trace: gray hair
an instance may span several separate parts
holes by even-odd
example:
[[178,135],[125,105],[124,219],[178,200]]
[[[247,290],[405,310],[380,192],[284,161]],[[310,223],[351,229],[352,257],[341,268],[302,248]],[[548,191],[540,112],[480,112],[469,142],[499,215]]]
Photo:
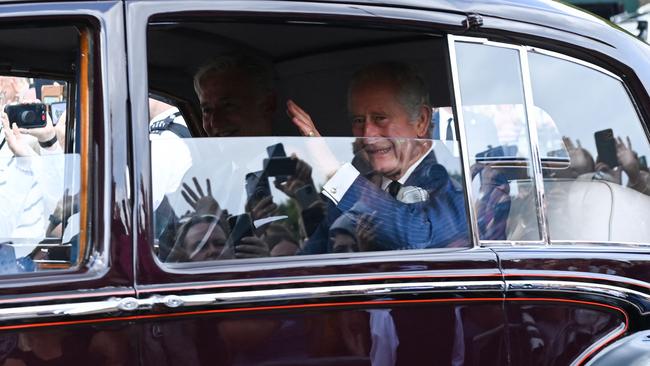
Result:
[[197,94],[199,94],[201,81],[207,74],[220,73],[235,70],[243,71],[251,80],[256,88],[255,92],[262,94],[273,91],[274,72],[272,64],[265,59],[254,54],[234,53],[224,54],[212,59],[199,68],[194,77],[194,88]]
[[355,72],[350,82],[348,90],[348,103],[349,105],[352,90],[360,85],[373,81],[385,81],[393,83],[398,86],[398,93],[397,97],[400,103],[407,111],[412,121],[417,119],[420,115],[422,105],[429,106],[429,94],[428,87],[424,79],[414,66],[401,62],[383,62],[369,65],[368,65]]

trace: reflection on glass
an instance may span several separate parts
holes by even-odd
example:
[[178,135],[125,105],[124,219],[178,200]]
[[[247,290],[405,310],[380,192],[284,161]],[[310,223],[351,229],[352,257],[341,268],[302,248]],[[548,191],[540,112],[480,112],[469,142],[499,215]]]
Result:
[[0,157],[0,230],[0,274],[5,274],[46,269],[49,264],[73,264],[77,261],[79,233],[79,156],[75,154],[61,154],[24,157],[6,156]]
[[472,178],[472,188],[480,239],[485,240],[541,240],[536,205],[536,190],[532,176],[531,157],[518,51],[504,48],[458,42],[456,48],[463,116],[468,144]]
[[[182,139],[175,137],[152,139],[152,152],[165,152],[163,156],[152,153],[154,169],[153,183],[157,254],[163,261],[178,262],[265,257],[272,256],[451,247],[468,246],[468,238],[459,160],[442,141],[399,138],[317,138],[281,137]],[[407,172],[397,186],[385,177],[389,169],[399,167]],[[178,157],[159,164],[155,161],[168,155]]]
[[[551,240],[562,241],[567,240],[645,242],[650,235],[650,173],[647,166],[646,158],[650,153],[647,137],[630,99],[621,82],[601,72],[569,61],[535,53],[529,53],[532,86],[536,109],[544,113],[544,123],[538,123],[538,128],[545,179],[546,204]],[[565,157],[564,164],[551,164],[559,150]],[[557,151],[546,147],[560,147]]]

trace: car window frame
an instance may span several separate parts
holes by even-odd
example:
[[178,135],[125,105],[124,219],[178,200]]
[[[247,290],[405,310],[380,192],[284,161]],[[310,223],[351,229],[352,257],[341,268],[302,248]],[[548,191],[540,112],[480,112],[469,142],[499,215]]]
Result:
[[[542,171],[543,167],[540,151],[535,118],[530,118],[529,111],[534,109],[532,85],[528,57],[530,53],[537,53],[577,64],[587,68],[601,73],[619,82],[632,105],[646,135],[646,139],[650,142],[650,132],[648,125],[629,85],[615,73],[593,63],[557,52],[545,49],[541,47],[495,41],[483,37],[461,36],[449,34],[448,41],[454,91],[454,112],[459,122],[462,150],[467,151],[467,140],[465,134],[465,123],[462,113],[462,107],[455,46],[456,42],[463,42],[518,50],[524,91],[526,118],[531,149],[531,157],[537,196],[538,225],[543,240],[535,241],[505,240],[481,240],[478,236],[478,225],[475,207],[471,204],[469,210],[473,228],[474,238],[482,247],[529,247],[533,248],[546,247],[568,247],[617,246],[642,247],[650,250],[650,246],[637,243],[614,241],[599,242],[584,240],[553,240],[550,236],[550,230],[545,205],[539,203],[545,201],[544,180]],[[467,169],[464,173],[467,187],[471,187],[471,176],[469,170],[469,158],[466,154],[461,157],[465,159],[462,165]],[[472,203],[474,198],[472,190],[468,189],[468,199]]]
[[[129,54],[141,55],[134,58],[137,62],[131,62],[129,76],[138,75],[148,75],[147,64],[147,31],[150,18],[178,17],[186,14],[188,18],[209,12],[218,14],[230,20],[239,19],[248,21],[273,19],[273,15],[302,17],[306,15],[319,17],[324,20],[329,20],[331,16],[340,17],[342,13],[346,14],[345,24],[354,26],[355,20],[414,31],[412,27],[404,26],[400,20],[419,25],[418,30],[426,33],[427,27],[433,26],[450,31],[455,23],[460,23],[466,16],[441,11],[388,8],[380,6],[372,7],[376,14],[384,14],[379,18],[370,16],[361,9],[353,9],[341,4],[300,3],[300,7],[296,7],[296,3],[281,2],[273,5],[263,1],[254,1],[245,8],[240,4],[217,4],[200,1],[188,1],[181,4],[159,1],[144,1],[136,0],[128,3],[129,12],[133,16],[127,18],[127,30],[131,44],[127,45]],[[146,128],[134,125],[134,144],[147,147],[146,154],[135,154],[139,159],[135,164],[135,186],[147,188],[144,197],[136,197],[139,201],[134,205],[144,211],[133,213],[137,220],[135,224],[141,235],[133,245],[139,246],[136,266],[146,266],[151,269],[150,261],[161,272],[166,274],[209,275],[232,272],[238,268],[302,268],[316,263],[340,260],[352,263],[365,260],[371,262],[396,256],[395,251],[357,253],[353,256],[331,253],[307,256],[252,259],[215,265],[208,262],[181,264],[172,268],[159,260],[153,253],[153,220],[150,142]],[[132,112],[133,120],[149,120],[147,104],[143,104],[149,93],[148,77],[141,81],[131,80],[131,95],[134,102]],[[461,248],[441,248],[400,251],[399,256],[412,256],[433,255],[461,250],[473,250],[481,248],[469,235],[469,246]],[[465,194],[466,215],[468,202]],[[135,45],[145,45],[144,50]],[[445,41],[444,33],[441,40]],[[469,233],[473,229],[468,227]],[[444,58],[448,60],[448,54]]]
[[[80,242],[79,261],[70,268],[22,273],[0,277],[0,292],[29,292],[36,288],[46,288],[57,283],[64,287],[79,288],[82,283],[92,284],[111,271],[110,230],[98,230],[104,221],[103,213],[97,210],[103,197],[103,206],[109,206],[110,195],[105,192],[93,163],[97,159],[95,146],[105,148],[111,145],[107,135],[95,135],[98,126],[110,121],[109,104],[105,87],[107,82],[107,54],[116,49],[115,45],[109,48],[106,36],[106,28],[107,11],[119,2],[107,2],[99,6],[95,4],[81,2],[71,6],[65,3],[33,4],[0,4],[0,22],[6,22],[10,26],[20,20],[29,22],[31,28],[37,29],[42,22],[45,26],[55,24],[77,26],[82,25],[89,33],[84,37],[80,37],[79,52],[86,51],[89,55],[85,68],[78,67],[77,74],[69,82],[76,90],[69,90],[68,93],[76,93],[74,106],[69,105],[68,110],[73,109],[73,118],[78,119],[76,128],[81,132],[81,139],[72,143],[80,146],[80,208]],[[87,109],[77,108],[85,97]],[[67,147],[76,137],[71,136],[66,143]],[[105,170],[101,175],[110,178],[110,173]],[[116,294],[132,293],[120,289]],[[87,297],[93,296],[91,290]],[[87,45],[83,46],[83,41],[87,41]],[[108,155],[105,162],[110,162]]]

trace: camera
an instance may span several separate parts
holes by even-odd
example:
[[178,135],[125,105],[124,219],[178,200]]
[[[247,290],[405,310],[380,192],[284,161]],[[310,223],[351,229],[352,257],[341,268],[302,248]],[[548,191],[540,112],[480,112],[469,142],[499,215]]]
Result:
[[252,201],[256,202],[268,196],[271,196],[271,192],[269,183],[266,175],[264,171],[258,171],[249,173],[245,176],[246,184],[245,186],[247,195],[248,201]]
[[265,175],[269,177],[275,177],[279,183],[285,182],[288,178],[288,176],[293,175],[295,172],[297,161],[286,156],[283,144],[281,143],[280,143],[267,147],[268,159],[264,159],[263,163]]
[[46,106],[41,103],[35,103],[33,104],[20,104],[6,105],[4,110],[9,119],[10,123],[16,123],[17,126],[21,128],[40,128],[46,126],[47,122],[46,111]]

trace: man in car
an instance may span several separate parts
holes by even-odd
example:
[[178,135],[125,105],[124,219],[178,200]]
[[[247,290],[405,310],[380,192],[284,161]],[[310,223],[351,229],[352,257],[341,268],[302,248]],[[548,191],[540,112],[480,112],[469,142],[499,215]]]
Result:
[[[428,87],[415,69],[403,63],[388,62],[368,66],[355,73],[348,90],[348,106],[352,124],[352,134],[360,140],[361,150],[375,174],[382,176],[377,185],[349,163],[344,163],[325,184],[322,192],[330,201],[328,217],[306,244],[303,252],[308,254],[329,252],[327,231],[339,214],[345,212],[358,219],[359,226],[371,224],[374,238],[374,250],[410,249],[466,245],[468,241],[466,216],[462,188],[451,180],[445,168],[437,163],[430,138],[431,108],[428,103]],[[293,102],[288,101],[288,110],[293,122],[304,136],[320,136],[310,116]],[[410,191],[419,198],[413,199],[404,199]],[[368,228],[358,227],[358,231]]]
[[272,117],[276,107],[276,98],[273,88],[273,66],[265,60],[254,55],[239,53],[232,53],[223,55],[210,61],[199,69],[194,78],[194,87],[200,103],[203,127],[207,135],[211,137],[244,136],[272,136]]

